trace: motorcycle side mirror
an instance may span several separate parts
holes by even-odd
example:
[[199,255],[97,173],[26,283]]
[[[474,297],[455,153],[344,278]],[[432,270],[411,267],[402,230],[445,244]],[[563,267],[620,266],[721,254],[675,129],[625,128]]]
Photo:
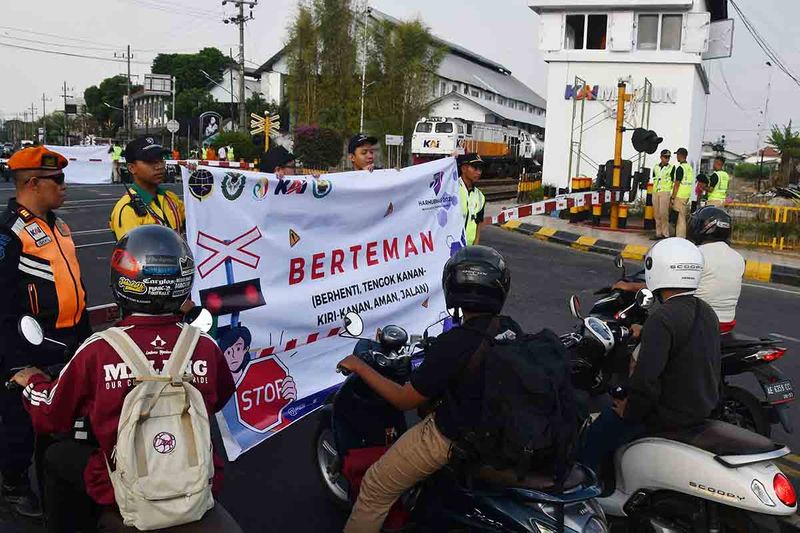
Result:
[[204,333],[208,333],[211,329],[213,325],[213,315],[206,309],[197,305],[186,314],[186,321],[192,326],[197,328]]
[[363,321],[360,316],[356,313],[351,312],[346,314],[344,319],[345,331],[351,336],[356,337],[360,336],[363,332],[364,326]]
[[19,319],[18,328],[19,334],[29,343],[35,346],[38,346],[42,344],[44,340],[44,333],[42,328],[38,321],[31,315],[24,315]]
[[640,289],[636,295],[636,302],[639,307],[646,310],[652,307],[655,301],[655,298],[653,292],[647,289]]
[[569,300],[570,313],[574,318],[579,319],[583,319],[581,312],[581,306],[580,301],[577,295],[572,295]]

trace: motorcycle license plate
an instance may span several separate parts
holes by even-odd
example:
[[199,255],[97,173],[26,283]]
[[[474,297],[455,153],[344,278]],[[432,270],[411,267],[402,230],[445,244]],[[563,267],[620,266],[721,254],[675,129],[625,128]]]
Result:
[[794,400],[793,386],[790,380],[778,381],[780,382],[761,384],[766,394],[767,403],[780,403]]

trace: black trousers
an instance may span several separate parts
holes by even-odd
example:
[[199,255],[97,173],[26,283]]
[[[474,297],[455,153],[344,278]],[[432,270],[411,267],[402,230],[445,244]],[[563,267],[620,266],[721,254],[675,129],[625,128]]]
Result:
[[85,468],[91,455],[96,448],[91,445],[73,440],[63,440],[50,445],[44,454],[45,486],[45,510],[48,533],[72,533],[77,531],[92,532],[96,531],[100,508],[87,494],[83,476]]
[[34,447],[34,435],[30,418],[23,406],[22,394],[20,390],[8,391],[4,386],[0,386],[0,428],[0,468],[5,482],[13,484],[20,482],[27,483],[27,471],[31,463]]

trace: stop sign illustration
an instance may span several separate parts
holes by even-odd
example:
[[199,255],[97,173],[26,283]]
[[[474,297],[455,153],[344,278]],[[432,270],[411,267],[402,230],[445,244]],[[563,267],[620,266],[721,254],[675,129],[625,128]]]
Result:
[[271,356],[251,361],[246,368],[237,389],[236,396],[236,403],[237,415],[241,423],[253,431],[264,433],[281,424],[281,410],[292,400],[284,399],[281,395],[282,384],[288,375],[286,367],[275,356]]

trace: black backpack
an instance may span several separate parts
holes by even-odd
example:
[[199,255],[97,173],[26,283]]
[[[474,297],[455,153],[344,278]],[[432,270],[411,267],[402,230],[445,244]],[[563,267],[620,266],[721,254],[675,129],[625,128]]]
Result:
[[483,363],[484,372],[481,410],[473,426],[463,434],[459,445],[477,460],[498,470],[513,470],[520,480],[532,472],[552,474],[555,487],[560,488],[569,470],[572,453],[579,429],[577,406],[570,378],[569,355],[556,334],[547,329],[535,334],[524,334],[498,339],[489,333],[498,329],[495,321],[478,350],[471,357],[466,371],[476,371]]

